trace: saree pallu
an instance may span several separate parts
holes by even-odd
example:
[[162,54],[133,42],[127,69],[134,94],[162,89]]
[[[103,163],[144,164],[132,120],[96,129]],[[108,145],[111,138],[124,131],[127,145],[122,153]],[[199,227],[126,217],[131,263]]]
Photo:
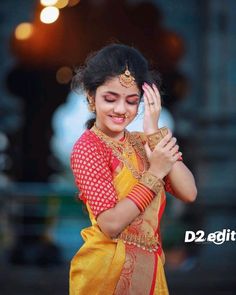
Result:
[[[169,295],[163,268],[164,260],[164,254],[162,250],[160,235],[160,222],[165,206],[166,197],[164,189],[158,193],[144,212],[137,217],[120,235],[117,239],[111,239],[101,232],[95,219],[88,205],[87,206],[92,226],[80,231],[85,243],[75,255],[71,261],[70,276],[70,295],[155,295]],[[124,165],[120,172],[114,178],[113,183],[117,192],[118,200],[125,198],[137,182],[129,170]],[[133,163],[138,169],[138,159],[134,153],[131,157]],[[150,241],[155,243],[155,250],[149,247]]]

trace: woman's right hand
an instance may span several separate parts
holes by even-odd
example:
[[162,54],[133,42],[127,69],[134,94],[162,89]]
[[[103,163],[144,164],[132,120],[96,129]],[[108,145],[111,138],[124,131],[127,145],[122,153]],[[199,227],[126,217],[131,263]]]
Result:
[[168,130],[168,134],[158,143],[153,151],[151,151],[147,143],[146,142],[145,148],[150,165],[149,171],[154,175],[160,179],[163,179],[170,171],[175,162],[181,157],[182,153],[179,152],[179,147],[176,143],[176,138],[171,136],[173,135],[172,134],[170,130]]

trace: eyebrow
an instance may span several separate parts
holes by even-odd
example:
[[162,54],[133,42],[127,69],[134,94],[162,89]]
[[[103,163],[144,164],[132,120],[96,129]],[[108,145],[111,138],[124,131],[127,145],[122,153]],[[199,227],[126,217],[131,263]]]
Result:
[[[117,97],[121,95],[117,93],[112,91],[104,91],[104,93],[112,94],[113,95]],[[129,97],[138,96],[139,98],[140,94],[137,93],[132,93],[134,94],[130,94],[125,97]]]

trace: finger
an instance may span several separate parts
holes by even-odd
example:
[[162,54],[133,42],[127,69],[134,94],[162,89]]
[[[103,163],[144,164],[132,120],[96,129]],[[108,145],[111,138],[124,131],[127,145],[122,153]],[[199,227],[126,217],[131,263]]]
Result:
[[156,84],[152,84],[152,86],[151,86],[146,83],[145,84],[146,89],[149,94],[151,98],[151,102],[153,102],[156,109],[160,110],[161,109],[161,105],[160,94],[156,86],[154,85]]
[[171,151],[174,147],[176,145],[177,139],[174,137],[173,136],[165,146],[164,149],[167,151]]
[[172,155],[174,155],[178,152],[179,148],[178,144],[177,146],[176,144],[170,151]]
[[158,107],[161,109],[161,96],[159,91],[156,85],[153,83],[152,85],[156,96],[156,100],[157,106]]
[[151,97],[155,98],[156,94],[154,90],[151,85],[150,85],[146,83],[144,83],[145,88],[146,88],[148,93],[149,93]]
[[180,152],[176,153],[172,158],[172,161],[175,162],[177,162],[180,157],[182,156],[182,152]]
[[161,139],[161,140],[158,144],[157,146],[163,148],[166,146],[172,137],[172,133],[168,128],[168,132],[166,136],[165,135],[163,139]]
[[144,88],[143,88],[147,97],[148,101],[148,102],[150,106],[151,107],[155,106],[155,97],[152,97],[155,95],[153,90],[151,88],[147,83],[144,83]]
[[147,97],[145,93],[144,94],[143,96],[144,102],[145,111],[150,113],[150,105],[149,105]]

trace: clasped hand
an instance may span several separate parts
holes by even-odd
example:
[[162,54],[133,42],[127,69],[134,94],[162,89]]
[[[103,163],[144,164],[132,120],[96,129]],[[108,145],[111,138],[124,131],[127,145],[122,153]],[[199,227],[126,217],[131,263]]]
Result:
[[146,142],[145,148],[150,165],[149,171],[156,176],[161,179],[165,177],[170,171],[175,162],[181,157],[182,153],[180,152],[179,151],[179,147],[176,143],[177,141],[175,137],[172,137],[172,134],[170,130],[168,130],[168,134],[158,143],[153,151],[151,151],[147,143]]

